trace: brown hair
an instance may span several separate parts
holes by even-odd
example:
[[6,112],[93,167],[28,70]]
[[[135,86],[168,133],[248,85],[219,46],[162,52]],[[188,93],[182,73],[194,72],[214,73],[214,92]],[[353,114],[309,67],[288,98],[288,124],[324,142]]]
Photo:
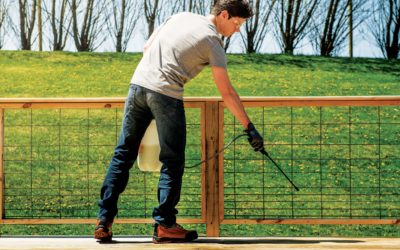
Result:
[[247,0],[217,0],[215,4],[212,9],[211,14],[215,15],[215,16],[219,15],[222,11],[226,10],[229,14],[230,17],[234,17],[247,18],[251,17],[253,14],[252,8]]

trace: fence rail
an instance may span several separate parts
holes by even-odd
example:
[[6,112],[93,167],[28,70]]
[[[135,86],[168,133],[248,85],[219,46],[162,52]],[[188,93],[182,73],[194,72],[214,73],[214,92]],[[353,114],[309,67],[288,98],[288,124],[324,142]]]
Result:
[[[185,177],[180,211],[184,214],[179,218],[179,223],[197,223],[206,224],[207,236],[218,236],[220,224],[400,224],[400,160],[398,156],[400,152],[400,96],[375,96],[361,97],[351,96],[347,97],[243,97],[242,101],[256,125],[264,135],[267,148],[287,173],[300,187],[300,192],[296,193],[263,157],[251,151],[246,142],[236,142],[217,158],[209,160],[198,169],[188,169]],[[95,219],[97,193],[103,177],[107,160],[118,135],[124,98],[0,98],[0,224],[80,224],[93,223]],[[193,97],[185,98],[188,120],[188,130],[187,165],[212,156],[227,144],[232,137],[241,133],[242,128],[227,110],[219,97]],[[120,216],[116,221],[120,223],[148,223],[152,222],[150,210],[155,203],[154,195],[157,176],[132,169],[133,186],[122,196]],[[71,182],[75,177],[80,183]]]

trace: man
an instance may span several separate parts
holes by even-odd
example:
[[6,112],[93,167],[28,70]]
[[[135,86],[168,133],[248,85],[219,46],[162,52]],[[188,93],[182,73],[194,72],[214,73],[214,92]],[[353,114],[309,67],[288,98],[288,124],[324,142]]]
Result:
[[162,164],[158,188],[158,197],[159,205],[153,209],[153,216],[155,223],[153,243],[177,242],[192,241],[198,237],[197,231],[188,231],[176,223],[176,206],[180,198],[185,158],[186,130],[185,114],[183,104],[183,90],[184,84],[197,75],[206,65],[210,64],[215,83],[227,107],[241,123],[249,136],[249,141],[255,150],[261,150],[263,146],[263,140],[248,117],[240,100],[229,79],[226,67],[226,59],[221,36],[228,37],[238,31],[246,19],[252,16],[252,10],[247,0],[219,0],[213,8],[212,14],[207,17],[191,13],[180,13],[169,18],[153,33],[145,45],[143,57],[136,69],[132,79],[125,105],[122,129],[114,154],[112,158],[101,190],[100,210],[95,231],[95,238],[101,240],[111,240],[112,234],[111,226],[118,211],[117,206],[118,197],[124,190],[128,181],[129,171],[137,157],[140,143],[145,131],[152,119],[156,120],[161,150],[159,157]]

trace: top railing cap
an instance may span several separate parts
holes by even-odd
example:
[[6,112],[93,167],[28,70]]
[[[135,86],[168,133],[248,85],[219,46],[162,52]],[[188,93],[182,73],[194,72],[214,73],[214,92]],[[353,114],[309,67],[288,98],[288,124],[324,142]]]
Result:
[[[400,106],[400,96],[391,95],[393,96],[288,96],[284,97],[280,96],[247,96],[239,97],[246,107],[253,106],[340,106]],[[0,98],[0,109],[15,108],[120,108],[124,106],[126,97],[107,97],[85,98],[69,98]],[[222,97],[210,96],[208,97],[185,97],[184,101],[187,106],[193,107],[207,103],[214,103],[224,105]]]

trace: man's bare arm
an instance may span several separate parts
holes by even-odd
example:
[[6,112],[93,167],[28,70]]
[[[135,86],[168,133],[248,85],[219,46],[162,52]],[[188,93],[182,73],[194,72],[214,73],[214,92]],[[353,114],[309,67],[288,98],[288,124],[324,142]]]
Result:
[[228,73],[226,69],[222,67],[218,67],[212,66],[212,71],[214,80],[227,108],[228,108],[239,121],[243,126],[245,130],[249,137],[248,139],[250,144],[255,151],[260,151],[264,149],[264,144],[262,136],[260,135],[251,122],[237,93],[234,89],[229,79]]
[[220,67],[212,66],[212,71],[215,83],[227,107],[243,126],[247,130],[250,120],[238,95],[231,83],[226,68]]

